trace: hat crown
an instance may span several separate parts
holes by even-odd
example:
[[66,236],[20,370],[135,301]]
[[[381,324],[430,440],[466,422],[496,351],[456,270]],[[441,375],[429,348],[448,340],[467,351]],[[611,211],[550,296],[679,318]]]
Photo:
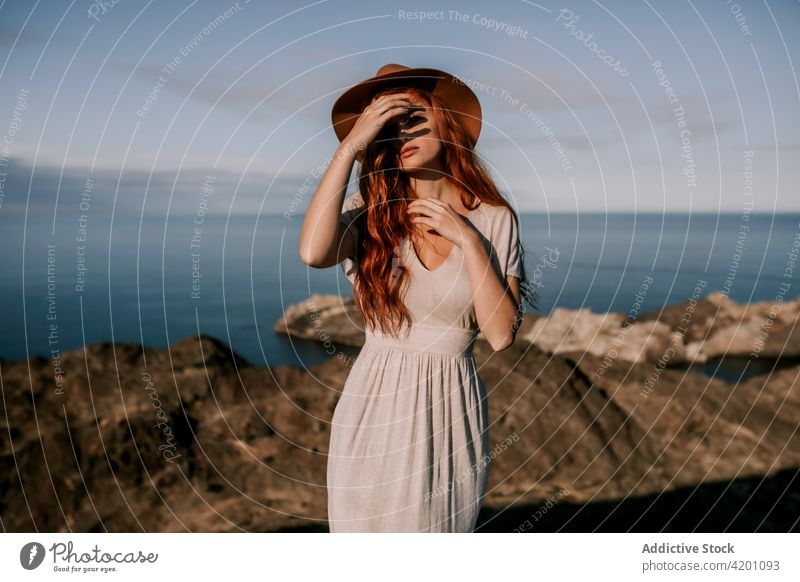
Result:
[[354,85],[339,96],[332,109],[331,118],[337,137],[341,142],[349,134],[363,110],[373,96],[385,88],[393,88],[409,86],[421,87],[440,98],[456,117],[459,124],[466,129],[471,138],[473,147],[481,131],[481,106],[476,94],[461,80],[447,72],[432,68],[409,67],[395,63],[388,63],[380,67],[375,76]]
[[375,76],[382,76],[393,73],[410,69],[410,67],[404,66],[399,64],[391,63],[383,65],[377,72]]

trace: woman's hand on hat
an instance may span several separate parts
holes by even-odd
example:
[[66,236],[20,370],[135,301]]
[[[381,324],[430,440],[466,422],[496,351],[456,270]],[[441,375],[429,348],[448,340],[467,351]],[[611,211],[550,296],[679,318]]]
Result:
[[384,125],[390,120],[406,113],[411,106],[411,95],[407,93],[396,93],[394,94],[384,94],[373,99],[371,103],[364,108],[351,130],[345,138],[342,144],[357,151],[365,149],[375,138]]
[[432,229],[458,247],[463,247],[469,237],[474,236],[477,231],[465,217],[452,208],[449,203],[433,198],[412,199],[408,204],[408,211],[411,215],[411,219],[414,224],[427,230]]

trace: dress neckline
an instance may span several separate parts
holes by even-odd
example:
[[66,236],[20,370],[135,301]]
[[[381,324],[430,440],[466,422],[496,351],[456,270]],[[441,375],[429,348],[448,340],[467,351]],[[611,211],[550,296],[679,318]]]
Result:
[[[412,241],[408,235],[405,238],[415,261],[425,272],[431,274],[439,272],[449,262],[457,248],[456,244],[451,244],[451,248],[446,257],[439,266],[431,270],[424,265],[418,255]],[[476,208],[467,211],[466,217],[470,216],[484,206],[484,202],[480,202]]]

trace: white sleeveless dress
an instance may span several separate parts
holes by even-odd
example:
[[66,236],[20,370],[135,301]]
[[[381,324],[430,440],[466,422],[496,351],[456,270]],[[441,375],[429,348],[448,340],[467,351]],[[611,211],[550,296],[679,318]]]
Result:
[[[472,292],[462,249],[454,245],[446,261],[431,272],[419,260],[410,241],[406,238],[400,252],[402,263],[409,268],[411,279],[404,300],[414,322],[397,338],[367,329],[365,343],[353,364],[333,414],[327,470],[328,513],[330,532],[473,532],[488,483],[490,460],[487,393],[476,368],[471,349],[478,331],[472,300]],[[495,271],[520,277],[520,256],[516,226],[509,208],[481,204],[466,216],[485,237]],[[348,225],[365,209],[359,192],[345,199],[341,220]],[[341,264],[348,281],[354,282],[357,261],[347,257]]]

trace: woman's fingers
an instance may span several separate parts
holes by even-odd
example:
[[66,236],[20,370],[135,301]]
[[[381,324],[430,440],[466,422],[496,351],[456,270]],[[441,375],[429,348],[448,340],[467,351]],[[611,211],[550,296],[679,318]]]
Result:
[[377,112],[379,117],[383,117],[388,114],[393,115],[399,113],[406,113],[410,107],[409,102],[401,102],[403,101],[389,104],[385,108]]
[[407,105],[410,104],[410,99],[406,98],[396,98],[380,102],[377,102],[372,106],[374,110],[379,111],[383,111],[391,107],[401,104]]
[[425,198],[427,199],[416,199],[409,203],[409,210],[411,211],[419,207],[423,207],[433,213],[440,214],[446,212],[447,203],[436,200]]
[[400,104],[410,104],[410,95],[406,94],[399,94],[397,95],[384,95],[371,102],[364,110],[377,111],[382,113],[393,106]]
[[373,98],[370,105],[377,104],[388,100],[397,99],[410,99],[411,95],[410,93],[388,93]]
[[[427,226],[438,231],[441,226],[444,219],[443,214],[444,210],[436,204],[425,200],[416,200],[409,204],[408,210],[411,215],[411,219],[413,224]],[[424,202],[430,202],[425,205]]]
[[406,114],[408,110],[408,105],[399,105],[385,111],[380,114],[380,118],[392,118],[390,117]]
[[368,105],[363,110],[356,120],[347,138],[348,142],[355,144],[356,148],[362,149],[372,142],[381,129],[389,119],[403,114],[411,106],[409,94],[386,94],[376,98]]
[[450,223],[458,224],[458,218],[461,217],[462,221],[464,220],[448,203],[431,198],[425,198],[423,199],[415,199],[408,204],[408,212],[412,214],[412,218],[417,217],[425,216],[430,220],[435,221],[435,224],[443,228],[445,224]]
[[407,112],[411,106],[409,99],[404,97],[393,97],[395,98],[379,99],[369,105],[362,114],[362,117],[366,118],[365,121],[372,118],[382,125],[389,119],[403,114]]

